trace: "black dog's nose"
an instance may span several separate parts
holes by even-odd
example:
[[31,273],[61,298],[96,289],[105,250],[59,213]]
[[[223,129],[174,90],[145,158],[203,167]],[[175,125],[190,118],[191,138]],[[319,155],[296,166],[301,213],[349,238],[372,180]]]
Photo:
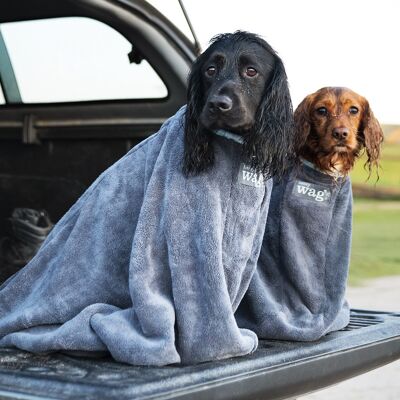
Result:
[[336,127],[338,128],[334,128],[332,132],[332,136],[336,139],[341,140],[346,139],[349,133],[349,132],[348,128],[344,127]]
[[225,95],[219,95],[212,97],[209,101],[208,105],[211,111],[212,110],[213,111],[217,109],[220,111],[225,112],[231,110],[233,103],[231,98]]

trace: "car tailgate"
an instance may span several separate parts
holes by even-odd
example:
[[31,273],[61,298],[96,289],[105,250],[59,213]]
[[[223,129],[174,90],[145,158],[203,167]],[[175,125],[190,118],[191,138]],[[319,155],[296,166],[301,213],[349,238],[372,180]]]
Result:
[[393,313],[353,310],[349,326],[341,331],[330,334],[318,341],[307,343],[262,340],[257,351],[249,356],[191,366],[145,367],[135,367],[114,362],[108,358],[96,358],[78,357],[59,353],[36,355],[12,349],[0,349],[0,398],[53,399],[79,398],[86,399],[283,399],[313,391],[355,376],[400,358],[400,313]]

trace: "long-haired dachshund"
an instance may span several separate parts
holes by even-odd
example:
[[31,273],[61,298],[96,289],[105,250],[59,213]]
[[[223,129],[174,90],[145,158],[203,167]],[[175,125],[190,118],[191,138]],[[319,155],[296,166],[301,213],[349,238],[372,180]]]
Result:
[[309,95],[300,103],[295,112],[295,122],[297,149],[300,156],[312,163],[321,170],[325,172],[335,172],[346,175],[350,172],[356,160],[360,155],[364,147],[367,155],[367,164],[370,175],[373,167],[377,167],[380,154],[380,148],[383,137],[382,130],[369,105],[368,101],[363,97],[347,88],[339,87],[325,87]]
[[238,134],[243,137],[242,155],[243,161],[265,176],[281,175],[289,165],[294,148],[292,106],[283,63],[272,48],[260,37],[252,33],[238,31],[232,34],[224,34],[214,37],[210,46],[195,62],[190,73],[186,117],[184,171],[186,175],[195,175],[210,168],[214,164],[213,138],[212,131],[221,129]]

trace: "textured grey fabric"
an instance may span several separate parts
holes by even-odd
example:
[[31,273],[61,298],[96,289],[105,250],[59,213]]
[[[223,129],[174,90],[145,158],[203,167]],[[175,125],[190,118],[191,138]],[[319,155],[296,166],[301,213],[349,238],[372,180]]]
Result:
[[344,297],[348,272],[351,241],[352,197],[350,178],[340,178],[336,181],[331,177],[305,165],[294,168],[282,182],[274,182],[264,240],[256,271],[236,316],[240,327],[245,327],[254,331],[262,338],[306,341],[315,340],[329,332],[345,327],[349,320],[349,307]]
[[0,347],[14,346],[33,352],[60,350],[109,351],[116,360],[136,365],[162,365],[181,362],[190,363],[248,354],[257,348],[257,337],[252,331],[237,328],[234,313],[248,286],[258,258],[266,222],[272,182],[256,187],[243,184],[239,180],[240,160],[240,143],[214,136],[216,163],[210,171],[187,179],[180,173],[183,150],[183,108],[163,125],[159,132],[137,146],[100,176],[54,228],[36,257],[23,269],[4,283],[0,290]]

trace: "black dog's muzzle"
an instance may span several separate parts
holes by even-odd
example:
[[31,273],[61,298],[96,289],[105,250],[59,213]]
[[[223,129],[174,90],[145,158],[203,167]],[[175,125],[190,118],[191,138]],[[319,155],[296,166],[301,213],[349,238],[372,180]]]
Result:
[[233,106],[233,101],[231,97],[227,95],[213,95],[209,100],[207,105],[209,110],[210,111],[214,113],[215,112],[219,112],[223,113],[227,112],[231,110]]

